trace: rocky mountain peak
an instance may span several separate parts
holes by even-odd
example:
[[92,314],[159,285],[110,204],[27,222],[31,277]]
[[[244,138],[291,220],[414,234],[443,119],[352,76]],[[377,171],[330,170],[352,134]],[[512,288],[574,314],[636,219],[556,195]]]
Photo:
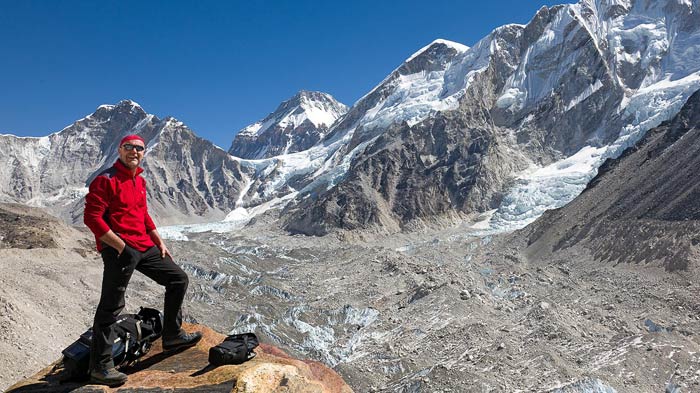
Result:
[[399,74],[404,75],[409,75],[421,71],[430,72],[444,70],[445,66],[451,61],[456,54],[462,53],[467,51],[469,47],[458,43],[442,39],[437,39],[425,47],[418,51],[403,63],[398,70]]
[[308,121],[318,127],[330,127],[336,119],[347,111],[347,106],[334,99],[331,95],[322,92],[302,90],[290,99],[282,103],[275,111],[277,118],[281,118],[282,122],[287,121],[298,121],[304,117],[302,116],[298,119],[291,119],[289,114],[296,115],[305,114]]
[[93,114],[88,116],[88,117],[97,119],[101,121],[109,120],[114,117],[116,117],[121,120],[130,119],[140,120],[146,117],[147,114],[140,105],[133,101],[129,100],[123,100],[115,105],[104,104],[99,106]]
[[146,113],[143,109],[139,104],[132,100],[128,99],[120,100],[116,105],[102,105],[105,107],[110,107],[118,111],[123,112],[135,112]]
[[291,98],[281,103],[276,110],[263,119],[239,131],[236,136],[228,152],[234,156],[250,159],[259,159],[306,150],[320,140],[329,128],[336,120],[347,112],[348,108],[326,93],[302,90]]

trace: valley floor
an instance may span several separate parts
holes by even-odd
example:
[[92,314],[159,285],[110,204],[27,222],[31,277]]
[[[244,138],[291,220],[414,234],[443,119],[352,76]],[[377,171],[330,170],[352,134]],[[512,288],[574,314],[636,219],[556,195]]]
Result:
[[[192,233],[187,241],[169,240],[172,252],[191,278],[185,312],[187,320],[201,322],[221,332],[255,331],[262,340],[282,347],[297,356],[317,359],[335,368],[357,392],[526,392],[549,391],[576,392],[657,392],[678,387],[683,392],[700,390],[700,340],[697,269],[670,274],[655,266],[595,262],[585,250],[573,248],[542,260],[529,260],[523,251],[526,245],[520,235],[477,236],[464,227],[397,235],[330,235],[322,238],[293,236],[269,229],[261,222],[233,233]],[[63,348],[90,325],[100,280],[101,262],[97,253],[39,249],[27,250],[0,250],[4,263],[0,265],[1,389],[57,359]],[[132,311],[140,306],[161,307],[162,290],[137,273],[128,290],[127,307]]]
[[176,246],[181,260],[195,279],[191,292],[190,315],[223,331],[257,331],[259,335],[300,355],[319,359],[336,368],[357,391],[412,392],[564,391],[569,392],[607,391],[628,392],[656,392],[676,386],[687,392],[700,389],[700,338],[697,270],[669,273],[655,266],[595,262],[585,250],[572,248],[544,260],[529,260],[524,254],[525,242],[520,235],[477,236],[464,227],[418,233],[387,236],[359,235],[333,235],[320,238],[291,236],[253,226],[232,234],[201,234]]

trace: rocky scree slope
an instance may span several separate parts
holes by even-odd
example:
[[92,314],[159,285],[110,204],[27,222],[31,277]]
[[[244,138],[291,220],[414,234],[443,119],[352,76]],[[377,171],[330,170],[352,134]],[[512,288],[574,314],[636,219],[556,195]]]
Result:
[[92,316],[97,300],[102,267],[95,261],[94,239],[86,233],[66,225],[44,211],[17,204],[0,204],[0,235],[0,357],[0,391],[16,381],[30,375],[55,359],[63,348],[72,342],[77,332],[83,332]]
[[[15,204],[0,204],[0,221],[6,230],[0,238],[0,296],[0,390],[18,392],[94,391],[99,388],[81,383],[58,384],[60,371],[57,360],[63,350],[90,326],[99,297],[102,268],[101,258],[95,251],[94,239],[91,234],[66,225],[41,209]],[[192,374],[206,366],[208,348],[222,340],[224,336],[198,324],[195,329],[204,329],[206,337],[197,348],[169,357],[161,355],[159,340],[147,358],[138,366],[129,370],[131,377],[127,390],[160,389],[182,391],[223,391],[248,392],[271,391],[283,385],[292,392],[351,392],[349,388],[336,373],[317,362],[292,358],[276,347],[262,343],[256,359],[241,366],[229,366],[204,370],[199,377]],[[161,308],[164,289],[137,272],[132,278],[127,293],[127,312],[136,312],[139,306]],[[205,321],[198,312],[206,310],[196,299],[198,279],[192,275],[191,289],[184,307],[185,319],[194,323],[193,313]],[[178,256],[186,255],[176,241],[172,245]],[[186,324],[187,328],[194,329],[196,325]],[[261,335],[262,342],[268,341]]]

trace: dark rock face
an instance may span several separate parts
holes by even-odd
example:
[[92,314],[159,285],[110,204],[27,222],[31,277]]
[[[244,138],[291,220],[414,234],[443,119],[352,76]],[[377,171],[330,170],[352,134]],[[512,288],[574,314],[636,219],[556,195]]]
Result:
[[301,91],[288,100],[283,102],[275,111],[262,120],[240,131],[236,136],[228,153],[235,156],[248,159],[262,159],[284,154],[297,152],[308,149],[319,141],[335,120],[347,112],[347,107],[328,94],[310,91]]
[[634,146],[626,150],[619,158],[606,161],[584,192],[567,206],[546,213],[527,230],[532,254],[554,252],[579,244],[591,249],[596,258],[607,261],[638,263],[658,261],[668,270],[687,269],[696,252],[700,239],[697,234],[700,227],[700,175],[696,169],[700,162],[700,92],[696,92],[674,118],[651,130]]
[[[496,136],[480,128],[470,126],[468,120],[439,116],[430,121],[411,127],[405,125],[392,127],[366,148],[363,155],[357,158],[344,181],[316,199],[309,198],[290,211],[291,217],[300,218],[288,221],[286,228],[293,232],[317,235],[325,234],[333,227],[356,229],[378,224],[389,230],[400,230],[405,224],[418,219],[443,215],[456,211],[485,210],[491,208],[498,202],[500,185],[513,168],[509,166]],[[480,165],[485,160],[492,160],[496,163],[507,162],[505,167]]]

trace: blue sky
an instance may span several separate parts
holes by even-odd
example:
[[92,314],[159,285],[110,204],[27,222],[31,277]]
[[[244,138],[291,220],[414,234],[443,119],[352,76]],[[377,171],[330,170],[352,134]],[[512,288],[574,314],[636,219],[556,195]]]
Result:
[[520,0],[463,1],[459,0],[402,1],[360,0],[345,2],[299,0],[295,1],[61,1],[3,1],[0,16],[0,132],[24,136],[43,136],[56,131],[93,112],[100,104],[113,104],[124,98],[136,101],[148,112],[160,117],[175,116],[199,135],[228,150],[236,131],[272,112],[279,103],[303,89],[327,92],[343,103],[351,105],[370,90],[414,52],[440,37],[471,46],[496,27],[510,23],[527,23],[542,5],[562,4],[566,1]]

